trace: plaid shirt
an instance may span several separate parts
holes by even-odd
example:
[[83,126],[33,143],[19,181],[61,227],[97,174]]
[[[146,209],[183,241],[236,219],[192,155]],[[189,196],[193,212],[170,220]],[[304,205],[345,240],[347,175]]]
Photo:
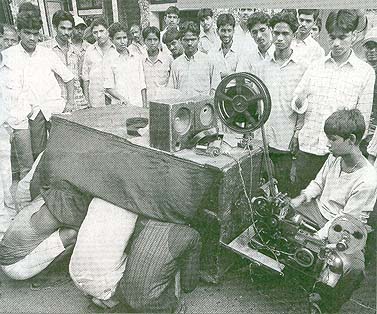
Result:
[[294,97],[299,96],[307,98],[307,102],[302,108],[298,109],[292,101],[292,109],[299,113],[305,113],[305,119],[303,127],[299,134],[299,142],[300,150],[309,153],[317,155],[324,155],[328,153],[327,142],[327,138],[324,132],[324,124],[326,119],[334,112],[341,108],[359,109],[365,118],[367,130],[371,114],[375,74],[372,68],[366,63],[360,59],[352,52],[348,60],[342,64],[338,66],[330,55],[313,63],[306,72],[301,81],[294,92]]

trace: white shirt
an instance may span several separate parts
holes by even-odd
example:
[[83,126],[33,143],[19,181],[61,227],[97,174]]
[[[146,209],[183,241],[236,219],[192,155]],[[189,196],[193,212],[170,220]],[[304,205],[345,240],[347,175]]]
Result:
[[271,45],[264,55],[259,51],[258,47],[246,53],[241,54],[241,55],[237,68],[237,72],[248,72],[253,73],[254,69],[253,68],[265,60],[270,60],[274,55],[275,50],[275,46],[276,45],[272,44]]
[[314,61],[324,57],[325,55],[325,51],[320,45],[313,37],[309,35],[308,37],[307,37],[303,40],[296,38],[293,39],[291,44],[291,48],[295,51],[296,55],[309,65]]
[[233,41],[234,46],[236,50],[241,51],[245,54],[248,54],[257,49],[257,45],[251,35],[250,31],[244,31],[241,27],[240,25],[236,25],[234,30]]
[[375,205],[377,196],[377,174],[376,170],[365,158],[366,166],[351,173],[347,173],[341,170],[341,157],[335,157],[329,154],[329,156],[314,180],[308,186],[303,192],[308,201],[312,199],[316,199],[321,214],[330,222],[337,217],[346,214],[353,216],[362,222],[367,224],[367,220]]
[[220,42],[215,49],[210,50],[208,54],[211,60],[215,63],[216,67],[219,71],[222,79],[223,78],[230,74],[235,73],[238,66],[241,55],[236,49],[233,44],[225,56],[224,55],[222,47]]
[[104,66],[104,88],[113,88],[133,105],[135,106],[142,107],[143,105],[142,101],[141,90],[146,88],[142,62],[139,56],[132,55],[124,56],[115,51],[106,58],[106,63]]
[[33,53],[29,55],[20,44],[9,48],[3,52],[4,57],[10,70],[9,78],[6,87],[12,94],[10,109],[10,117],[8,122],[13,128],[20,129],[28,129],[28,113],[33,117],[41,110],[47,120],[49,120],[52,113],[60,113],[64,110],[65,102],[61,95],[61,90],[56,78],[55,74],[60,76],[65,83],[71,80],[75,77],[54,52],[47,48],[38,45]]
[[297,114],[291,107],[291,99],[294,91],[300,81],[306,70],[306,64],[301,61],[294,52],[283,65],[279,65],[273,57],[260,63],[255,69],[254,74],[258,76],[266,85],[270,93],[272,106],[270,115],[265,125],[266,133],[269,146],[282,151],[289,152],[289,144],[292,138],[296,126]]
[[303,127],[299,133],[299,142],[300,150],[309,153],[322,156],[328,153],[327,142],[327,138],[324,132],[324,128],[325,120],[334,112],[342,108],[359,109],[363,115],[366,123],[366,129],[368,129],[373,101],[373,94],[375,78],[375,73],[372,67],[360,59],[352,52],[348,60],[338,66],[334,60],[329,55],[317,61],[313,62],[304,75],[301,81],[294,92],[294,98],[300,95],[307,100],[304,105],[299,109],[295,106],[295,102],[292,100],[292,109],[299,113],[305,113],[305,118]]

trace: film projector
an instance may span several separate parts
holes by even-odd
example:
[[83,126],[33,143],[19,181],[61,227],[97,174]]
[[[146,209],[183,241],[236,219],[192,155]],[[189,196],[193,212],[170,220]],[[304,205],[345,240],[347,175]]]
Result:
[[259,128],[262,136],[264,152],[264,161],[267,174],[267,183],[261,186],[262,195],[255,197],[247,194],[247,189],[244,189],[243,205],[245,211],[250,211],[250,226],[232,241],[228,243],[221,242],[221,245],[250,260],[255,264],[277,272],[283,275],[284,268],[288,266],[311,277],[317,282],[321,282],[331,287],[335,287],[343,271],[343,262],[347,260],[347,255],[363,248],[366,244],[367,234],[365,226],[354,217],[347,215],[342,216],[334,220],[330,226],[327,240],[323,241],[315,234],[319,227],[312,223],[307,221],[290,206],[290,198],[278,191],[272,173],[272,166],[269,156],[264,125],[268,119],[271,109],[271,100],[268,89],[260,79],[252,74],[243,72],[232,74],[223,79],[216,90],[214,104],[219,118],[226,127],[237,133],[244,134],[244,138],[239,145],[247,148],[249,136]]

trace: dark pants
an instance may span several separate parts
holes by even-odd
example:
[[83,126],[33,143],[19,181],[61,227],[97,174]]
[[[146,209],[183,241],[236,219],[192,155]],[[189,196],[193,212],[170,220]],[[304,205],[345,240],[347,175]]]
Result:
[[47,141],[47,133],[50,128],[50,124],[45,118],[42,112],[40,111],[34,120],[29,120],[29,129],[14,129],[14,149],[19,166],[20,176],[20,181],[31,169],[34,161],[43,150],[45,149]]
[[328,154],[321,156],[316,155],[308,153],[301,151],[299,151],[297,155],[296,165],[297,183],[298,189],[302,190],[306,188],[310,182],[314,179],[326,160],[328,156]]
[[293,185],[290,179],[290,173],[292,165],[292,157],[290,152],[280,151],[273,148],[269,148],[270,157],[274,167],[274,176],[278,183],[278,187],[280,192],[287,193],[291,196],[294,194],[292,189]]

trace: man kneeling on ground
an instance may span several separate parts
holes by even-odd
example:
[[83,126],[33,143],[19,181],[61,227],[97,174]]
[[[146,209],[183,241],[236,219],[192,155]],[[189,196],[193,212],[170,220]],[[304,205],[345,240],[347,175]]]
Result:
[[55,260],[71,252],[75,243],[78,229],[85,216],[89,203],[92,197],[81,192],[67,182],[61,181],[52,187],[42,191],[41,195],[20,211],[11,224],[0,243],[0,266],[4,273],[11,278],[17,280],[23,280],[28,279],[38,274]]
[[[369,216],[373,209],[377,196],[377,173],[374,168],[362,154],[359,147],[360,142],[365,132],[365,123],[364,118],[360,111],[356,109],[350,110],[340,110],[333,113],[325,122],[324,130],[328,139],[328,144],[330,155],[316,177],[299,196],[291,200],[292,206],[301,214],[318,225],[321,229],[316,234],[322,239],[326,239],[328,235],[328,230],[333,220],[339,216],[350,215],[356,218],[361,222],[366,224]],[[316,285],[315,291],[322,299],[317,303],[323,312],[333,313],[339,311],[341,307],[351,296],[362,280],[365,267],[363,250],[361,249],[347,256],[343,253],[339,253],[343,263],[343,275],[333,290],[327,286]]]

